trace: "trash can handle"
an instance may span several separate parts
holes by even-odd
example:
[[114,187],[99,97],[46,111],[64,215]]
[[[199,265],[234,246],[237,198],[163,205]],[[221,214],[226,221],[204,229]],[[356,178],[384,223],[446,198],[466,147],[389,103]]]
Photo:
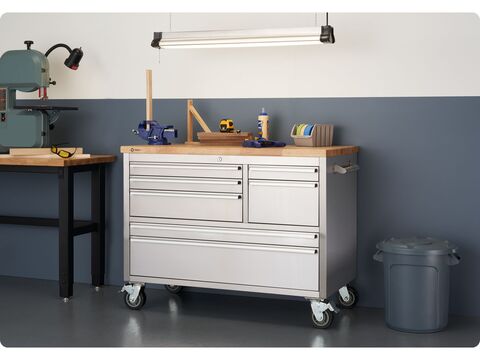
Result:
[[448,255],[448,265],[452,266],[455,265],[459,264],[461,258],[458,254],[454,253],[452,253]]
[[383,262],[383,251],[379,250],[374,254],[373,259],[380,262]]

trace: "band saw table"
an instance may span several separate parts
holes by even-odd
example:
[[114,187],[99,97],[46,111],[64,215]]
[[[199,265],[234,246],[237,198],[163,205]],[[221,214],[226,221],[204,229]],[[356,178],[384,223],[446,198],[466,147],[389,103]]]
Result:
[[[7,224],[36,226],[59,227],[59,294],[66,302],[73,294],[74,268],[74,246],[73,242],[74,236],[91,233],[91,263],[92,285],[98,287],[104,284],[105,259],[105,165],[116,160],[114,155],[93,155],[87,158],[73,158],[65,159],[58,157],[0,155],[0,172],[39,173],[53,174],[58,176],[59,205],[58,218],[49,218],[0,215],[0,224]],[[91,171],[91,220],[74,220],[74,173]]]

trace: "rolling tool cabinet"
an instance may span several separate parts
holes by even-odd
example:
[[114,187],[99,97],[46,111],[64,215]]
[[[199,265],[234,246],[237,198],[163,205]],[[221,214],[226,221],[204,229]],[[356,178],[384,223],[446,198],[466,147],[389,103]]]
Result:
[[336,307],[331,298],[335,296],[343,307],[352,308],[358,299],[357,293],[349,284],[356,276],[356,193],[357,147],[351,146],[316,148],[295,147],[254,149],[231,146],[172,145],[168,146],[124,146],[124,256],[125,302],[130,309],[141,309],[146,299],[144,287],[146,283],[164,284],[170,292],[177,293],[185,286],[278,294],[304,297],[311,302],[312,320],[316,327],[325,328],[331,325]]

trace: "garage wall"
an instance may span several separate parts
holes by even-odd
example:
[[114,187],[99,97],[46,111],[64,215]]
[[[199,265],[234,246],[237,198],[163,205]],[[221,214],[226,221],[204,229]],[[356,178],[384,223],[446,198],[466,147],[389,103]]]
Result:
[[471,96],[480,95],[480,73],[477,69],[480,62],[480,20],[476,14],[366,14],[330,13],[330,23],[334,26],[337,40],[336,45],[230,49],[164,50],[160,51],[149,46],[154,31],[216,30],[225,29],[315,26],[315,17],[319,26],[324,24],[324,13],[231,14],[166,14],[27,14],[7,13],[0,20],[0,52],[24,47],[23,42],[27,38],[35,41],[34,48],[45,51],[54,43],[65,42],[72,46],[83,46],[85,56],[77,73],[62,66],[66,56],[65,49],[57,50],[50,55],[51,74],[58,84],[48,90],[52,99],[116,99],[145,97],[144,68],[152,68],[154,73],[154,96],[160,98],[258,98],[328,97]]
[[[462,262],[452,270],[451,308],[453,313],[479,316],[480,288],[476,287],[480,253],[478,213],[480,173],[477,151],[480,126],[479,18],[471,14],[330,14],[339,42],[333,46],[247,49],[173,52],[162,52],[159,63],[158,52],[149,46],[153,31],[169,30],[170,14],[6,14],[0,20],[0,51],[23,47],[24,39],[34,39],[36,48],[44,51],[53,44],[62,41],[74,46],[83,46],[86,54],[77,73],[62,66],[66,54],[57,49],[51,56],[52,74],[58,85],[50,88],[50,95],[58,105],[78,106],[80,111],[63,113],[52,134],[53,142],[83,146],[87,152],[119,154],[120,145],[141,143],[130,131],[144,118],[144,69],[149,66],[154,72],[154,117],[161,122],[172,124],[179,129],[179,143],[185,140],[185,99],[194,98],[200,112],[211,127],[222,117],[232,117],[242,130],[255,131],[257,112],[265,105],[272,119],[272,137],[289,142],[289,130],[294,122],[323,122],[335,124],[335,144],[353,144],[361,146],[358,188],[358,276],[356,282],[363,306],[382,306],[382,269],[372,258],[376,243],[389,236],[428,235],[451,240],[459,245]],[[1,225],[0,231],[0,275],[58,279],[57,233],[55,229]],[[57,191],[55,178],[47,174],[0,174],[0,214],[57,217]],[[311,26],[315,14],[172,14],[172,29],[179,30],[252,26]],[[107,170],[107,283],[119,285],[123,282],[122,164],[120,159]],[[76,238],[75,281],[90,282],[89,235]],[[86,219],[89,215],[89,179],[87,174],[77,174],[76,217]]]
[[[288,134],[293,123],[320,121],[336,124],[334,143],[360,145],[358,183],[358,257],[356,286],[363,306],[383,306],[382,265],[372,259],[376,243],[391,236],[431,236],[449,240],[458,244],[462,262],[452,269],[451,307],[452,313],[479,316],[480,289],[477,285],[480,272],[480,229],[478,205],[480,201],[480,168],[474,165],[478,162],[478,135],[480,131],[480,97],[410,98],[255,99],[208,99],[195,101],[198,109],[209,125],[224,117],[232,117],[240,129],[255,132],[257,111],[264,105],[271,116],[273,137],[291,143]],[[90,153],[112,153],[120,157],[107,170],[107,244],[106,251],[107,283],[120,286],[123,282],[123,167],[119,150],[121,145],[143,143],[130,132],[144,112],[145,101],[141,99],[111,100],[59,100],[55,104],[80,107],[80,111],[64,113],[52,135],[54,143],[68,142],[73,146],[83,146]],[[5,275],[52,279],[58,279],[57,229],[0,225],[0,274]],[[51,217],[57,216],[58,196],[56,177],[52,175],[0,173],[0,214]],[[161,123],[174,125],[179,131],[178,143],[185,141],[186,128],[185,113],[186,101],[182,99],[154,101],[154,112]],[[75,281],[90,283],[90,235],[82,235],[75,239]],[[89,218],[89,176],[85,173],[76,174],[76,217],[83,220]]]

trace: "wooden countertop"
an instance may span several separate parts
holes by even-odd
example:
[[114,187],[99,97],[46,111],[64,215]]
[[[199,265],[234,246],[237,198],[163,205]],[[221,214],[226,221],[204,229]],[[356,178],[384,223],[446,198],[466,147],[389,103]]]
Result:
[[359,151],[359,147],[355,146],[308,147],[300,147],[289,145],[282,147],[252,148],[248,148],[240,146],[217,146],[199,145],[174,144],[170,145],[127,145],[121,147],[121,153],[144,154],[179,154],[202,155],[223,155],[246,156],[277,156],[300,157],[333,157],[343,155],[350,155]]
[[27,166],[37,166],[58,167],[62,167],[84,165],[104,163],[112,163],[117,158],[113,155],[92,155],[87,158],[75,158],[65,159],[58,157],[32,156],[12,156],[7,154],[5,155],[0,155],[0,165]]

